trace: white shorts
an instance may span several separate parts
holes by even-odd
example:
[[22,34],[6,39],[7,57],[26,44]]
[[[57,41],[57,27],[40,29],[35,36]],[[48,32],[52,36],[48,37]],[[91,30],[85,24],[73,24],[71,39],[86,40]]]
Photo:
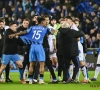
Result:
[[100,64],[100,55],[99,53],[97,60],[97,64]]
[[78,41],[78,45],[79,53],[78,58],[79,56],[79,61],[84,61],[84,57],[83,48],[82,43],[81,45],[80,41]]
[[57,58],[56,53],[49,55],[51,59],[52,58],[56,58],[56,56]]
[[83,54],[79,54],[78,57],[79,57],[79,61],[83,61]]

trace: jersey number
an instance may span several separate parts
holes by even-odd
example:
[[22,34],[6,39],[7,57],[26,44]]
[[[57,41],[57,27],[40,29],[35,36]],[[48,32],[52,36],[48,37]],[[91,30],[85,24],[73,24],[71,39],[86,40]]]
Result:
[[34,31],[33,34],[32,38],[35,38],[36,40],[40,39],[41,35],[40,33],[43,31]]

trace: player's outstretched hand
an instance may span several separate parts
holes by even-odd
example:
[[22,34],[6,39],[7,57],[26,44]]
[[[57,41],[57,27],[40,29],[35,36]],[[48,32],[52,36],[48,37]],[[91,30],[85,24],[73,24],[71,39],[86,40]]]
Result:
[[19,36],[14,36],[18,39]]
[[10,34],[12,35],[9,35],[10,40],[11,39],[15,37],[15,34]]

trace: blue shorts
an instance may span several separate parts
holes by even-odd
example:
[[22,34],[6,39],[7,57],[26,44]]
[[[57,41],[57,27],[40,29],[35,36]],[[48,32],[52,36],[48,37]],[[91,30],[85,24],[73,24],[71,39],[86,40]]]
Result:
[[29,60],[30,62],[34,62],[38,61],[41,62],[45,62],[45,54],[42,44],[32,44],[30,50],[29,56]]
[[11,60],[14,62],[16,62],[20,60],[21,60],[19,55],[18,54],[14,54],[10,55],[3,54],[2,57],[1,63],[7,65],[10,61]]

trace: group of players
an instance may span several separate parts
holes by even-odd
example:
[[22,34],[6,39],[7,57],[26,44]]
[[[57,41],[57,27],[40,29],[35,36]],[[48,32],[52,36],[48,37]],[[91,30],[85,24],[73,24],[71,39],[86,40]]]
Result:
[[[61,79],[61,73],[63,70],[64,65],[63,60],[63,56],[61,52],[61,50],[59,54],[57,53],[60,47],[57,45],[58,41],[60,41],[59,34],[59,29],[64,28],[70,28],[68,29],[79,31],[78,27],[79,25],[79,19],[75,18],[77,19],[71,20],[73,19],[69,16],[65,16],[67,17],[61,19],[60,21],[60,25],[58,29],[53,26],[56,24],[56,20],[54,19],[51,20],[53,25],[52,27],[50,24],[50,17],[48,16],[40,17],[36,15],[35,15],[33,19],[32,25],[29,29],[29,25],[30,21],[29,19],[24,19],[22,25],[20,26],[16,26],[18,25],[14,22],[11,22],[9,25],[8,29],[4,29],[5,27],[5,22],[3,18],[0,19],[0,29],[2,26],[3,30],[0,31],[0,39],[2,39],[2,48],[3,46],[2,53],[1,61],[0,74],[1,77],[0,82],[2,82],[3,81],[2,76],[3,72],[5,69],[5,68],[9,69],[6,71],[9,71],[10,67],[9,65],[10,61],[11,60],[18,65],[20,75],[20,79],[21,83],[25,84],[26,82],[30,83],[28,84],[37,83],[39,79],[39,84],[43,84],[45,83],[43,79],[44,77],[44,66],[46,65],[48,68],[51,74],[51,83],[58,83],[58,81],[62,81],[63,83],[67,83],[72,82],[79,83],[80,71],[81,70],[83,74],[84,79],[83,79],[82,83],[86,83],[91,82],[91,81],[88,76],[88,70],[86,65],[86,61],[85,59],[86,53],[85,36],[78,38],[77,39],[79,54],[77,57],[79,61],[80,65],[80,68],[76,76],[75,75],[75,80],[72,80],[74,66],[72,60],[70,63],[69,71],[68,76],[65,76],[68,78],[67,81]],[[25,81],[25,69],[27,65],[28,67],[28,79],[29,80]],[[57,66],[57,59],[58,61],[58,79],[57,79],[54,71],[56,70]],[[10,75],[6,73],[7,74],[6,81],[8,82],[13,80],[10,80]],[[22,52],[23,53],[20,52],[24,50],[24,53]],[[24,59],[23,57],[24,55]],[[56,42],[57,40],[57,43]],[[9,67],[6,67],[7,66]],[[38,77],[39,75],[39,78]]]

